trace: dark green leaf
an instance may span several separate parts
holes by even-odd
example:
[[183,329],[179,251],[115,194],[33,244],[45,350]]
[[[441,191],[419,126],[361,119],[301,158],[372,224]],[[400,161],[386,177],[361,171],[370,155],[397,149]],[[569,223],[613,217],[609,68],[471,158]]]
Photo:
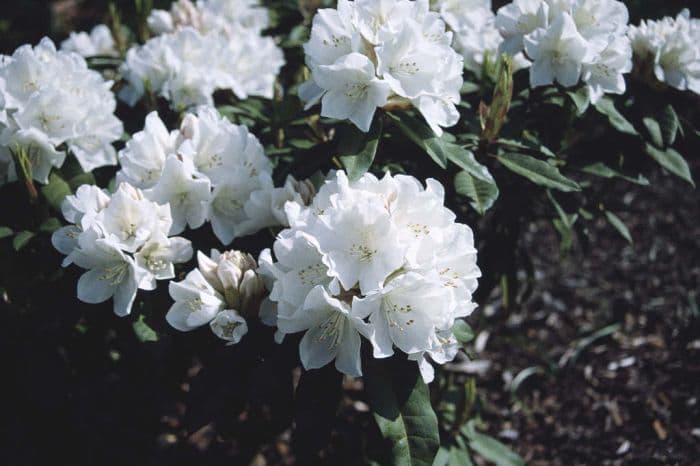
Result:
[[590,104],[590,101],[588,89],[586,86],[582,86],[576,91],[567,91],[567,95],[570,97],[576,108],[576,114],[580,116],[585,113],[588,108]]
[[443,138],[436,136],[427,124],[417,118],[406,113],[403,113],[397,116],[389,114],[395,121],[400,130],[412,141],[421,148],[442,168],[446,168],[448,157],[447,153],[449,149],[444,146],[449,143]]
[[495,181],[492,176],[487,167],[478,162],[472,152],[458,145],[450,143],[446,143],[445,146],[447,158],[459,167],[467,172],[473,177],[491,184],[495,184]]
[[57,173],[52,173],[49,178],[49,183],[41,188],[42,193],[52,207],[58,210],[60,210],[61,205],[66,196],[73,194],[70,187]]
[[649,135],[650,139],[655,146],[660,148],[664,148],[664,139],[662,133],[661,127],[657,121],[650,117],[643,118],[643,123]]
[[609,222],[620,234],[622,236],[630,243],[632,243],[632,238],[628,228],[624,223],[618,216],[613,213],[609,211],[605,211],[605,214]]
[[627,180],[627,181],[644,186],[650,185],[647,178],[640,174],[635,178],[623,174],[610,168],[602,162],[597,162],[582,168],[582,171],[597,176],[610,179],[616,177]]
[[664,107],[658,119],[664,141],[667,147],[673,145],[676,139],[680,126],[680,122],[678,116],[672,106],[669,104]]
[[460,343],[464,344],[468,343],[474,339],[474,333],[471,327],[462,319],[457,319],[454,323],[452,330],[455,337]]
[[142,343],[149,342],[157,342],[159,338],[157,334],[145,321],[143,315],[140,315],[137,321],[133,322],[132,326],[135,333],[137,337]]
[[454,446],[450,448],[449,455],[449,466],[471,466],[472,464],[471,459],[468,452]]
[[431,466],[439,448],[439,435],[437,418],[431,406],[429,391],[421,376],[415,363],[398,357],[387,359],[369,359],[366,364],[365,377],[365,385],[373,415],[390,451],[391,464],[401,466]]
[[493,183],[486,182],[474,177],[465,171],[457,173],[454,181],[456,191],[460,194],[471,199],[470,205],[479,213],[483,215],[488,209],[492,207],[499,195],[499,191],[497,185]]
[[470,421],[461,431],[468,441],[469,447],[479,454],[485,459],[494,463],[498,466],[523,466],[524,462],[522,458],[504,444],[490,436],[477,432],[474,426],[474,421]]
[[13,240],[13,247],[15,251],[18,251],[25,247],[30,240],[35,236],[35,233],[24,230],[26,231],[21,231],[16,234]]
[[[363,133],[353,127],[346,135],[345,140],[341,140],[339,149],[340,153],[340,158],[351,181],[357,180],[368,171],[374,161],[381,137],[382,133],[382,118],[376,117],[368,133]],[[348,141],[347,137],[351,137]]]
[[95,185],[96,183],[94,176],[90,171],[86,173],[82,173],[75,176],[69,179],[68,183],[71,189],[74,191],[82,185],[86,184],[91,185]]
[[0,227],[0,239],[3,239],[13,235],[13,230],[8,227],[3,227]]
[[46,233],[52,233],[57,230],[61,228],[62,226],[61,222],[57,218],[51,217],[47,219],[40,225],[39,230]]
[[606,97],[599,100],[595,105],[596,110],[607,117],[611,125],[620,132],[632,135],[638,135],[637,131],[631,123],[616,109],[612,100]]
[[527,178],[536,184],[566,192],[571,191],[580,191],[580,186],[574,181],[563,176],[556,167],[548,163],[527,155],[510,153],[496,156],[501,163],[512,171]]
[[646,144],[645,147],[647,153],[662,166],[679,177],[688,182],[693,186],[695,186],[689,167],[682,155],[670,147],[664,151],[656,148],[650,144]]

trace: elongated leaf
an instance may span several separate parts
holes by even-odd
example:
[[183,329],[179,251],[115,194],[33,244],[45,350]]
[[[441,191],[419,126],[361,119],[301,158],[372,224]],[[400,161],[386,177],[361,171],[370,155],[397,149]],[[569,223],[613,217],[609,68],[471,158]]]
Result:
[[473,464],[470,457],[468,452],[454,446],[450,448],[449,455],[449,466],[470,466]]
[[499,441],[490,436],[477,432],[474,425],[474,421],[470,421],[460,432],[464,435],[468,442],[469,447],[479,454],[485,459],[494,463],[498,466],[523,466],[524,462],[520,456],[505,445]]
[[607,117],[611,125],[619,131],[628,134],[635,136],[639,134],[632,124],[616,109],[612,100],[608,98],[601,98],[595,105],[596,110]]
[[576,91],[568,91],[567,94],[570,97],[576,108],[576,114],[579,116],[585,113],[588,108],[590,104],[590,99],[588,89],[586,86],[582,86]]
[[369,359],[366,364],[365,377],[365,384],[373,415],[390,451],[391,465],[404,466],[431,466],[439,448],[439,434],[437,418],[432,408],[428,388],[421,378],[416,364],[398,356],[387,360]]
[[72,193],[69,184],[62,179],[59,175],[52,173],[49,178],[49,183],[41,188],[42,193],[52,207],[58,210],[60,210],[61,205],[66,196],[70,195]]
[[646,186],[650,184],[647,178],[640,174],[635,178],[623,174],[617,171],[612,169],[600,161],[582,168],[582,171],[597,176],[604,178],[620,178],[639,185]]
[[1,227],[0,228],[0,239],[3,239],[11,236],[14,234],[12,229],[8,227],[3,227],[5,226]]
[[574,181],[563,176],[556,167],[548,163],[527,155],[510,153],[512,154],[502,154],[497,157],[500,162],[512,171],[527,178],[533,182],[539,185],[567,192],[572,191],[580,191],[580,186]]
[[24,230],[26,231],[21,231],[17,233],[13,239],[13,247],[15,251],[19,251],[26,246],[31,239],[35,236],[35,233]]
[[689,167],[682,155],[670,147],[664,151],[656,148],[650,144],[646,144],[645,149],[648,154],[662,166],[671,172],[689,183],[693,186],[695,186]]
[[341,140],[339,151],[341,152],[340,158],[351,181],[357,180],[368,171],[374,160],[379,144],[382,132],[382,119],[376,117],[368,133],[363,133],[353,128],[353,132],[348,132],[345,137],[351,137],[351,140]]
[[474,177],[465,171],[457,173],[455,180],[455,188],[458,193],[471,199],[470,205],[478,212],[483,215],[488,209],[492,207],[499,195],[499,191],[495,182],[492,183],[486,182]]
[[467,172],[473,177],[488,183],[495,184],[495,180],[489,171],[487,167],[478,162],[472,152],[456,144],[446,143],[444,146],[446,150],[446,154],[448,159],[459,167]]
[[457,319],[454,323],[452,330],[455,337],[459,342],[463,344],[468,343],[474,339],[474,333],[472,328],[462,319]]
[[395,121],[400,130],[412,141],[420,147],[442,168],[446,168],[448,157],[447,153],[449,149],[444,146],[449,142],[443,138],[436,136],[427,124],[415,117],[402,112],[399,116],[389,114]]
[[620,234],[622,236],[630,243],[632,243],[632,238],[628,228],[624,223],[618,216],[613,213],[609,211],[605,211],[606,218],[609,222]]
[[663,136],[663,140],[667,146],[673,145],[676,139],[680,126],[680,121],[673,107],[669,104],[664,107],[658,119]]
[[646,128],[649,135],[650,139],[655,146],[660,148],[664,148],[664,139],[661,128],[660,124],[654,119],[650,117],[643,118],[643,123]]
[[480,111],[482,126],[481,140],[490,144],[497,138],[505,121],[512,100],[513,88],[513,71],[511,58],[506,54],[502,54],[498,62],[498,69],[496,79],[496,83],[490,106],[487,109],[483,103],[480,107]]
[[140,315],[138,320],[132,324],[135,333],[137,337],[142,343],[151,342],[155,342],[159,340],[157,333],[145,322],[143,315]]

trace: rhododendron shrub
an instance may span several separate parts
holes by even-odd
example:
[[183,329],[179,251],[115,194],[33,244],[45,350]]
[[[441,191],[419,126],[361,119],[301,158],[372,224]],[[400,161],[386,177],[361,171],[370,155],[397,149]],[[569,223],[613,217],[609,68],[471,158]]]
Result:
[[[157,348],[160,354],[183,355],[203,365],[223,357],[232,368],[242,407],[250,401],[242,393],[274,394],[265,412],[286,429],[292,427],[298,464],[314,464],[330,438],[345,380],[369,406],[378,428],[366,433],[368,449],[357,456],[383,464],[448,464],[476,453],[497,464],[519,464],[523,461],[499,442],[474,428],[475,389],[463,372],[474,325],[484,326],[482,306],[506,311],[522,303],[537,277],[522,238],[532,224],[546,222],[558,234],[562,255],[577,247],[597,248],[589,239],[590,222],[605,222],[631,243],[632,237],[619,212],[633,207],[635,196],[611,196],[611,187],[646,190],[652,173],[677,177],[692,186],[695,181],[683,154],[697,153],[700,80],[700,24],[687,9],[672,17],[629,23],[633,8],[618,0],[515,0],[494,5],[488,0],[346,0],[332,1],[179,0],[159,10],[137,1],[137,18],[123,17],[116,8],[91,30],[68,33],[58,49],[49,37],[0,57],[0,245],[3,259],[50,271],[38,287],[21,266],[0,284],[7,303],[29,282],[36,300],[56,312],[86,303],[115,322],[111,340],[149,342],[131,353]],[[72,290],[69,303],[52,303],[42,294],[50,288]],[[228,407],[221,416],[242,420],[258,416]],[[295,416],[284,410],[294,396]]]

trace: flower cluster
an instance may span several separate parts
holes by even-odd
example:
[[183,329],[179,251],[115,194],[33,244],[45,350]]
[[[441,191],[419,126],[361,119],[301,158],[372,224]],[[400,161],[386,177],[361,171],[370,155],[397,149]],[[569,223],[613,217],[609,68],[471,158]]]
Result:
[[260,31],[267,22],[267,10],[255,8],[239,22],[226,19],[234,17],[235,3],[211,0],[199,3],[197,7],[185,0],[174,4],[172,12],[157,11],[149,18],[151,27],[165,31],[170,31],[149,40],[143,46],[130,48],[120,71],[129,84],[119,95],[130,105],[135,104],[147,90],[163,97],[178,109],[185,109],[195,105],[213,104],[212,94],[217,90],[231,90],[240,100],[250,96],[273,97],[276,77],[284,63],[283,54],[272,38],[260,36]]
[[[454,34],[453,48],[464,57],[464,67],[473,72],[477,77],[481,77],[485,60],[495,63],[498,59],[499,49],[503,40],[495,24],[495,15],[492,9],[491,0],[440,0],[434,4],[433,9],[438,12]],[[513,58],[513,70],[529,67],[529,61],[525,59],[522,53],[518,53]]]
[[112,195],[92,185],[82,185],[74,195],[66,198],[62,206],[63,216],[72,224],[56,231],[52,237],[52,243],[57,250],[66,255],[63,265],[65,267],[73,263],[87,270],[78,281],[77,290],[78,299],[88,303],[100,303],[114,297],[114,313],[122,317],[129,314],[138,289],[151,290],[156,289],[156,281],[175,278],[174,264],[186,262],[193,256],[190,241],[179,237],[169,237],[172,223],[169,206],[158,204],[147,199],[142,191],[123,182]]
[[176,329],[182,331],[191,331],[208,323],[212,331],[220,338],[232,344],[238,343],[248,330],[245,316],[256,316],[265,293],[264,283],[256,273],[257,263],[251,255],[237,251],[220,252],[212,249],[210,258],[199,251],[197,255],[198,268],[190,271],[182,282],[170,282],[169,292],[175,302],[166,315],[166,320]]
[[17,49],[12,56],[0,56],[0,167],[5,167],[0,174],[0,183],[14,180],[17,176],[11,154],[23,150],[32,167],[33,179],[46,184],[51,167],[60,167],[64,163],[67,148],[76,158],[85,172],[101,166],[116,164],[116,152],[111,143],[121,137],[123,130],[122,122],[114,115],[116,101],[111,91],[112,82],[104,80],[100,74],[89,69],[84,59],[76,53],[57,51],[53,42],[45,37],[36,47],[25,45]]
[[84,57],[103,56],[114,56],[118,54],[113,36],[109,28],[103,24],[99,24],[93,28],[89,34],[86,32],[71,32],[68,39],[64,40],[61,44],[61,50],[66,51],[74,52]]
[[339,0],[337,9],[320,9],[314,18],[309,42],[305,44],[306,63],[311,71],[311,79],[300,88],[300,95],[309,107],[322,99],[321,116],[340,119],[348,119],[364,132],[368,131],[377,107],[383,107],[392,99],[416,106],[436,134],[442,134],[442,128],[455,125],[460,117],[455,105],[460,101],[463,61],[451,46],[452,33],[445,30],[445,25],[437,13],[429,11],[429,2],[425,0],[414,1],[404,0]]
[[680,90],[689,90],[700,95],[700,20],[691,18],[689,10],[685,9],[676,18],[666,17],[657,21],[646,20],[641,22],[639,26],[630,26],[628,34],[634,50],[636,63],[642,71],[647,70],[651,71],[658,80]]
[[180,28],[190,26],[204,33],[213,31],[222,33],[232,38],[243,29],[259,33],[269,25],[269,15],[267,9],[261,7],[258,0],[200,0],[195,4],[188,0],[178,0],[172,4],[169,11],[156,9],[152,11],[147,20],[150,29],[157,34],[170,33]]
[[309,188],[290,177],[283,188],[274,188],[272,177],[272,165],[257,138],[244,126],[236,126],[223,117],[212,107],[202,107],[195,112],[186,114],[179,129],[169,132],[157,113],[153,112],[147,116],[144,130],[134,135],[119,154],[121,169],[117,174],[117,182],[125,182],[144,190],[145,197],[161,204],[169,203],[172,213],[171,234],[179,234],[188,226],[193,229],[201,227],[207,220],[211,222],[214,233],[223,244],[229,244],[234,238],[254,233],[262,228],[287,224],[283,210],[284,202],[292,200],[304,203],[302,195]]
[[271,293],[261,312],[262,322],[278,327],[278,339],[289,333],[305,332],[300,344],[301,361],[306,369],[321,367],[334,360],[338,370],[353,377],[361,375],[360,348],[362,335],[372,343],[374,358],[390,357],[396,348],[418,363],[427,382],[434,376],[428,357],[439,364],[454,359],[458,346],[451,330],[456,319],[469,315],[475,307],[472,298],[480,272],[477,266],[472,232],[468,226],[455,222],[455,214],[444,206],[444,190],[439,182],[429,179],[425,189],[417,179],[410,176],[388,174],[380,180],[368,173],[356,182],[349,182],[344,172],[335,172],[323,185],[309,207],[290,202],[285,206],[291,227],[282,231],[273,245],[275,262],[269,249],[260,255],[260,271],[266,280]]
[[623,2],[615,0],[516,0],[499,9],[496,18],[496,26],[504,39],[501,48],[505,53],[513,54],[523,51],[532,64],[530,71],[530,85],[534,87],[552,84],[556,82],[565,87],[572,87],[582,80],[588,88],[591,99],[594,103],[605,93],[623,94],[626,88],[623,74],[630,72],[632,68],[632,48],[626,35],[628,20],[628,11]]

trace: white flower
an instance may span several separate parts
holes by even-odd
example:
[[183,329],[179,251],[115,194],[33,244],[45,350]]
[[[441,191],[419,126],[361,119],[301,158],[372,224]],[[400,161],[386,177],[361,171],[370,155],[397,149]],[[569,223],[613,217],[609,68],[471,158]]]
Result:
[[500,8],[497,12],[495,23],[504,40],[501,46],[501,50],[506,53],[513,55],[523,50],[523,38],[537,29],[546,28],[548,24],[548,16],[549,6],[544,0],[514,0],[513,2]]
[[[60,167],[63,163],[67,149],[76,157],[85,172],[101,166],[116,164],[116,153],[111,144],[123,134],[122,123],[115,117],[116,101],[110,90],[112,83],[104,80],[100,74],[89,69],[84,59],[75,53],[56,50],[54,43],[45,37],[36,47],[25,45],[17,49],[12,56],[0,57],[0,125],[2,129],[0,136],[0,158],[7,160],[10,151],[25,150],[29,155],[34,179],[46,184],[51,166]],[[8,180],[15,179],[14,166],[8,163],[8,174],[2,177]]]
[[68,39],[64,40],[61,44],[61,50],[74,52],[84,57],[101,56],[116,56],[117,52],[114,39],[109,28],[103,24],[99,24],[93,28],[89,34],[85,32],[71,32]]
[[280,342],[286,334],[306,331],[299,349],[302,362],[306,368],[320,367],[335,359],[337,369],[353,377],[361,373],[359,351],[362,335],[372,343],[374,357],[389,357],[397,348],[418,363],[426,380],[431,378],[430,360],[441,365],[455,356],[458,345],[452,333],[455,320],[469,315],[476,307],[471,298],[480,275],[471,230],[465,225],[455,223],[455,214],[444,207],[444,190],[436,180],[428,180],[426,188],[413,177],[387,175],[380,180],[369,173],[351,183],[342,171],[331,174],[308,207],[289,201],[285,207],[290,226],[279,234],[273,246],[275,260],[268,249],[260,254],[258,271],[270,293],[259,312],[264,324],[277,327],[276,341]]
[[191,243],[183,238],[177,237],[168,238],[166,235],[160,234],[148,240],[143,246],[135,255],[136,264],[151,273],[151,286],[155,289],[155,281],[171,279],[175,277],[175,273],[174,264],[189,262],[193,254]]
[[225,310],[218,313],[210,323],[211,331],[218,337],[229,342],[228,344],[231,345],[239,343],[244,335],[248,332],[248,328],[246,320],[233,310]]
[[630,26],[628,34],[634,50],[634,59],[640,68],[651,68],[656,79],[680,90],[689,90],[700,95],[700,20],[690,17],[689,10],[683,9],[676,18],[666,17],[657,21],[646,20],[641,22],[639,26]]
[[114,296],[114,312],[121,317],[129,314],[139,286],[149,286],[143,283],[147,278],[147,274],[144,270],[137,266],[132,258],[121,251],[115,244],[108,240],[100,237],[99,233],[92,228],[80,235],[79,242],[79,248],[75,250],[73,260],[76,265],[88,270],[79,279],[77,289],[78,298],[87,303],[101,303]]
[[169,204],[171,209],[173,221],[169,234],[179,234],[188,226],[194,229],[198,228],[207,220],[207,207],[211,197],[211,186],[209,180],[195,178],[195,173],[187,164],[174,155],[170,155],[166,160],[161,177],[155,186],[145,194],[148,198],[160,204]]
[[172,4],[169,11],[153,9],[147,20],[149,27],[154,33],[159,34],[173,31],[180,28],[189,26],[204,32],[209,32],[213,31],[230,35],[235,34],[238,30],[259,32],[267,27],[269,22],[268,13],[266,9],[260,6],[258,0],[200,0],[195,4],[188,0],[178,0]]
[[462,58],[451,48],[452,34],[445,31],[445,25],[437,13],[428,11],[428,1],[388,0],[359,0],[351,1],[339,1],[337,9],[320,9],[314,17],[310,39],[305,45],[306,63],[312,73],[311,79],[299,88],[299,95],[309,108],[322,98],[322,116],[350,120],[363,131],[368,132],[376,108],[384,106],[393,97],[409,102],[418,108],[436,133],[441,135],[442,127],[455,125],[459,116],[454,105],[459,104],[462,81]]
[[530,83],[532,87],[553,84],[555,80],[565,87],[574,86],[579,80],[583,61],[589,51],[587,42],[578,32],[570,14],[564,13],[557,17],[548,29],[539,29],[525,37],[524,41],[526,53],[533,63],[530,69]]
[[327,90],[322,100],[322,116],[339,119],[348,119],[363,131],[368,132],[370,127],[376,108],[385,105],[391,90],[387,83],[376,78],[374,66],[366,56],[358,53],[352,53],[338,59],[333,65],[319,66],[314,72],[314,80],[318,85]]
[[207,324],[214,319],[219,312],[224,310],[225,304],[222,297],[207,281],[197,268],[187,274],[185,280],[178,282],[169,282],[169,293],[175,302],[171,307],[166,315],[167,322],[176,329],[182,331],[190,331]]
[[283,54],[271,38],[263,37],[255,30],[237,29],[230,36],[217,30],[206,32],[187,26],[153,38],[143,45],[129,49],[125,62],[119,69],[129,84],[120,92],[120,97],[130,105],[134,105],[143,95],[147,89],[169,101],[175,109],[182,110],[198,105],[213,105],[213,93],[218,90],[229,90],[242,100],[250,96],[273,97],[275,79],[284,62]]
[[125,148],[119,152],[119,162],[122,168],[117,174],[117,181],[129,183],[135,187],[142,189],[152,188],[160,180],[167,156],[176,152],[178,140],[181,134],[177,131],[168,132],[167,128],[159,117],[157,112],[152,112],[146,117],[144,130],[136,133],[126,144]]
[[626,85],[623,74],[632,71],[632,51],[629,40],[625,36],[614,38],[595,58],[591,63],[585,63],[582,70],[582,80],[587,83],[591,100],[594,104],[606,93],[623,94],[626,89]]
[[307,330],[300,343],[300,359],[305,369],[314,369],[322,367],[335,359],[335,365],[338,370],[350,376],[357,377],[362,375],[360,353],[361,340],[360,333],[366,331],[367,324],[362,320],[363,316],[354,314],[350,307],[345,303],[331,297],[323,287],[319,286],[312,289],[307,296],[300,311],[288,319],[278,320],[278,324],[283,332],[289,333]]

